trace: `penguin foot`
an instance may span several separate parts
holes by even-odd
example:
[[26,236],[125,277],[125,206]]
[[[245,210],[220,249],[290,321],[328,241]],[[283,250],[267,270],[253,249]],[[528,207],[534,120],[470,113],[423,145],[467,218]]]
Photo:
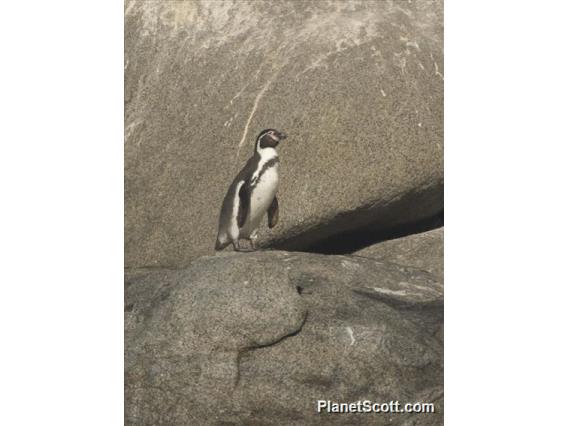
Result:
[[252,251],[256,251],[257,249],[255,242],[255,239],[252,238],[250,239],[249,240],[251,248]]
[[256,251],[256,248],[253,242],[249,240],[251,243],[251,247],[249,248],[245,248],[241,246],[240,241],[233,242],[233,246],[235,251],[240,252],[251,252]]

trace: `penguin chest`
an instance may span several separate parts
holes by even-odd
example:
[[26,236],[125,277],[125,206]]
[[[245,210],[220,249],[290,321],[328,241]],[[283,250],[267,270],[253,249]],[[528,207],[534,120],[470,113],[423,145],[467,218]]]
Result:
[[249,228],[252,232],[258,227],[263,216],[267,211],[275,196],[278,188],[279,176],[278,164],[274,164],[274,165],[266,169],[259,177],[251,192],[250,214],[249,219],[250,224]]

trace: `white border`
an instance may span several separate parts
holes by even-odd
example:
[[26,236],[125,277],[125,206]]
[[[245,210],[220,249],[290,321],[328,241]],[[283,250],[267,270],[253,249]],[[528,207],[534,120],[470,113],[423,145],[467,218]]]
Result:
[[567,8],[564,2],[490,1],[460,2],[447,1],[445,7],[445,246],[446,279],[445,284],[445,419],[447,425],[559,424],[565,421],[567,371],[568,283],[564,269],[566,258],[567,184],[566,79],[568,74],[566,47],[568,39],[566,20]]
[[0,154],[1,216],[0,223],[1,265],[0,324],[1,330],[0,425],[117,425],[123,422],[123,55],[123,2],[63,1],[10,1],[2,3],[0,32],[2,63],[0,69],[1,95]]

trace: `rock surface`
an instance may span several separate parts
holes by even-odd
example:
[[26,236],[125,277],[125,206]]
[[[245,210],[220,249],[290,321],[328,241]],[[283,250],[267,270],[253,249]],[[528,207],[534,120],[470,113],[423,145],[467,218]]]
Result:
[[273,2],[239,1],[127,1],[125,5],[125,262],[128,267],[181,267],[200,255],[212,253],[220,205],[227,187],[252,150],[255,135],[264,128],[273,127],[286,131],[290,137],[281,146],[280,224],[270,232],[264,228],[259,241],[266,246],[297,250],[332,235],[356,229],[380,230],[430,217],[442,210],[443,160],[443,5],[441,1],[291,1]]
[[[187,269],[131,272],[127,275],[126,296],[126,355],[125,402],[126,424],[138,424],[293,425],[320,424],[426,425],[443,424],[443,306],[442,285],[430,274],[421,270],[359,257],[266,251],[249,254],[228,253],[198,259]],[[433,414],[317,414],[315,402],[320,399],[342,402],[370,401],[433,402],[437,411]]]
[[433,274],[439,281],[443,282],[444,258],[444,227],[429,231],[387,241],[372,245],[361,250],[354,252],[353,255],[361,256],[414,267],[425,270]]

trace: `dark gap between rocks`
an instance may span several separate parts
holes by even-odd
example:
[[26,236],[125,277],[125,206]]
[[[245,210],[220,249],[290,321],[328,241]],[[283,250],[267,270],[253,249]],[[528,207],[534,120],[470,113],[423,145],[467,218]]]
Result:
[[297,231],[291,230],[288,236],[261,245],[260,248],[267,249],[325,254],[350,254],[371,245],[385,241],[427,231],[443,226],[443,185],[441,182],[430,186],[419,188],[413,191],[403,194],[387,203],[361,207],[355,210],[341,213],[327,221]]
[[428,231],[442,227],[444,223],[444,215],[442,211],[441,213],[433,217],[428,218],[415,223],[401,225],[391,229],[377,232],[360,230],[342,233],[323,240],[301,251],[324,254],[338,254],[336,255],[349,254],[361,250],[366,247],[382,242]]

